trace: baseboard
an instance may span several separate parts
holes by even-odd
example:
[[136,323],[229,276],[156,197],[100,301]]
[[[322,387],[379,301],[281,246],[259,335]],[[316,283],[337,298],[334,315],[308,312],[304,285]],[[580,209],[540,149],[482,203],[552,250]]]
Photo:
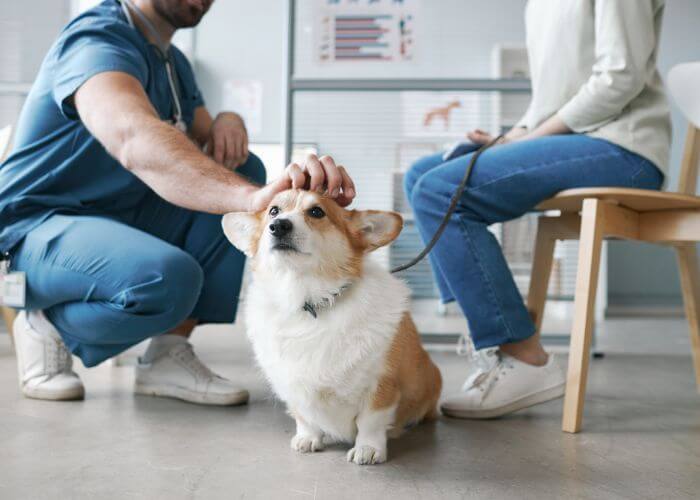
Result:
[[673,304],[663,305],[658,304],[654,305],[634,305],[630,304],[610,305],[610,303],[606,309],[605,317],[610,318],[627,318],[631,317],[656,318],[675,318],[684,317],[685,313],[682,305],[677,305]]

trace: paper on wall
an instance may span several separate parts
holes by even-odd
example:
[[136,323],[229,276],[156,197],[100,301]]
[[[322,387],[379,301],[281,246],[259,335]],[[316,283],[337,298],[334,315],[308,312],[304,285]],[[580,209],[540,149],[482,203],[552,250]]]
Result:
[[262,82],[258,80],[235,79],[224,81],[222,90],[223,94],[222,99],[223,110],[237,112],[243,118],[249,135],[255,135],[261,133],[262,129],[262,109],[263,87]]
[[384,62],[409,62],[414,60],[415,52],[417,11],[420,0],[317,0],[317,19],[315,24],[318,61],[323,64],[379,61]]

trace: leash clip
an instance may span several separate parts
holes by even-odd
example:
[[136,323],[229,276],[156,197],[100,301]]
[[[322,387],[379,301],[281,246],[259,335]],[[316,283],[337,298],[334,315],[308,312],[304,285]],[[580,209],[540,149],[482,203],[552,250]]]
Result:
[[303,307],[302,309],[310,314],[314,319],[317,318],[317,314],[316,309],[313,304],[312,305],[309,301],[305,302]]

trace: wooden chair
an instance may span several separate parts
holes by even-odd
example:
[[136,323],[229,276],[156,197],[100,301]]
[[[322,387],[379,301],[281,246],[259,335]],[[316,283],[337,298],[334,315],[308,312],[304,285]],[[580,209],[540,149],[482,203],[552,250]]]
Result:
[[667,84],[673,97],[690,124],[686,136],[677,193],[617,188],[591,188],[566,190],[536,207],[543,211],[559,211],[559,216],[545,214],[539,217],[528,302],[528,306],[539,332],[543,313],[556,240],[579,239],[579,249],[574,308],[562,426],[564,431],[574,433],[581,430],[584,401],[588,370],[602,239],[627,239],[669,245],[675,248],[680,272],[685,310],[690,327],[691,347],[697,384],[700,390],[700,282],[695,244],[700,240],[700,197],[695,195],[697,180],[698,158],[700,151],[700,62],[676,66],[670,71]]
[[[8,153],[11,145],[12,130],[12,126],[8,125],[0,130],[0,163],[4,160]],[[3,319],[5,322],[10,336],[12,336],[12,327],[16,313],[15,310],[7,307],[0,307]]]

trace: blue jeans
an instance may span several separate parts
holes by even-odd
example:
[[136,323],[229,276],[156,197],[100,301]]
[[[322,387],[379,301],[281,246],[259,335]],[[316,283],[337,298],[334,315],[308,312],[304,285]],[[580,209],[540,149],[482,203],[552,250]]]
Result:
[[[27,272],[27,309],[42,309],[61,335],[68,348],[88,366],[93,366],[146,339],[168,331],[189,317],[203,323],[232,323],[235,318],[245,259],[226,239],[221,228],[221,216],[191,211],[172,205],[151,192],[138,207],[127,213],[98,215],[53,215],[28,234],[13,253],[12,268]],[[262,162],[251,154],[247,162],[236,171],[258,183],[265,183],[265,171]]]
[[[602,186],[653,189],[659,189],[663,182],[663,175],[654,164],[635,154],[604,140],[573,134],[548,137],[496,146],[482,154],[476,164],[462,198],[443,235],[430,254],[430,260],[442,300],[446,302],[456,300],[467,318],[475,347],[480,349],[523,340],[534,334],[535,328],[496,239],[486,226],[519,217],[531,210],[539,203],[565,189]],[[421,158],[406,174],[405,190],[414,212],[418,229],[424,241],[429,241],[439,225],[471,159],[470,154],[444,163],[441,154]]]

